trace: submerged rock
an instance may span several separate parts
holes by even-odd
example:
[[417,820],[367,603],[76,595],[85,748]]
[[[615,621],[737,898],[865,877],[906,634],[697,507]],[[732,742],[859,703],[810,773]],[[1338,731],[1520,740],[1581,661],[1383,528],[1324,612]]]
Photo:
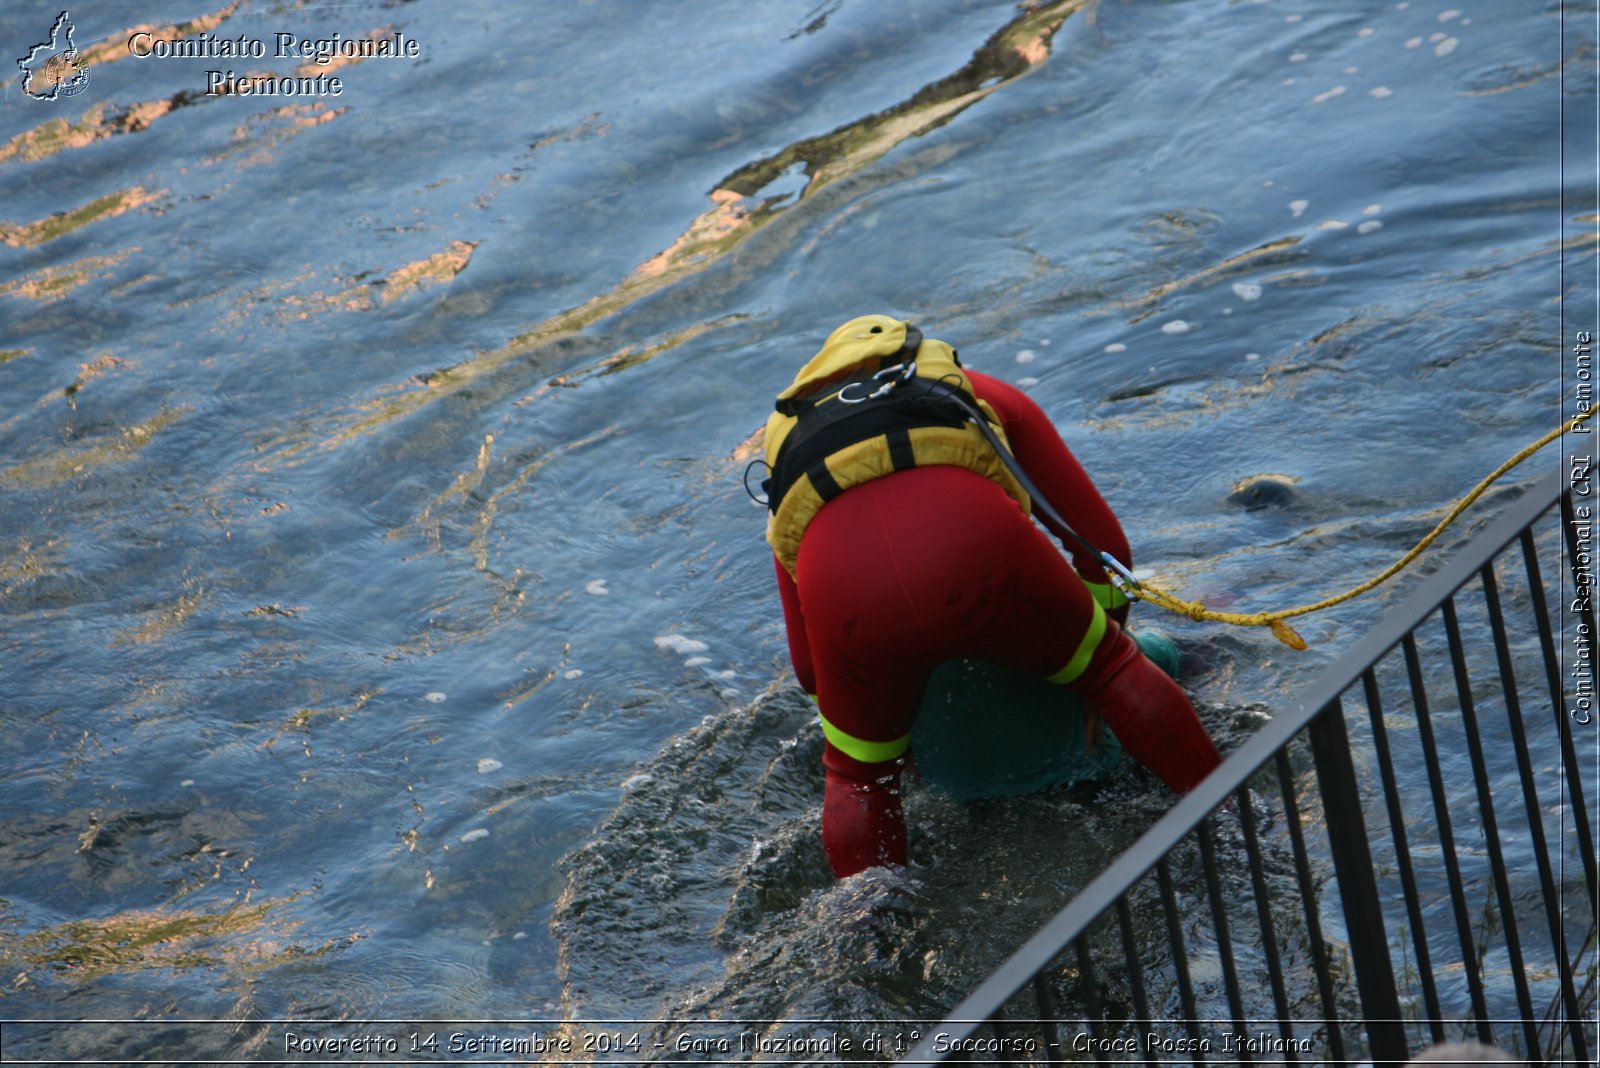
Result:
[[1289,504],[1296,499],[1298,478],[1281,474],[1259,474],[1242,479],[1235,484],[1228,497],[1229,502],[1241,505],[1251,511],[1272,507],[1281,507]]

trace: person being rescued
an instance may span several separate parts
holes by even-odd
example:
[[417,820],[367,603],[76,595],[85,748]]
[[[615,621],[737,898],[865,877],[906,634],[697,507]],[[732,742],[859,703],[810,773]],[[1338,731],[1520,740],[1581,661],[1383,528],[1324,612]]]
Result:
[[[908,844],[899,784],[915,718],[931,673],[948,659],[983,659],[1063,685],[1110,726],[1125,750],[1180,794],[1194,788],[1221,760],[1185,693],[1143,654],[1124,629],[1129,605],[1091,546],[1131,569],[1131,552],[1119,522],[1042,410],[1019,390],[997,379],[961,368],[955,349],[890,316],[868,314],[841,325],[780,395],[766,428],[768,525],[793,667],[800,684],[817,702],[825,739],[822,835],[827,861],[840,879],[875,865],[906,865]],[[1007,449],[1022,474],[1021,480],[998,450]],[[1072,553],[1070,566],[1048,534]]]

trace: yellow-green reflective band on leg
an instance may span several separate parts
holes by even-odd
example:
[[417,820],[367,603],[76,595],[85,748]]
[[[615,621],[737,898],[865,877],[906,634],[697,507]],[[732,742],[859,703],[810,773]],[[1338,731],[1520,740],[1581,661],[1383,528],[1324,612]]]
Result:
[[892,741],[878,742],[859,739],[837,728],[819,713],[818,717],[827,740],[846,755],[864,763],[879,763],[896,759],[908,749],[911,737],[909,733]]
[[1077,650],[1064,667],[1047,679],[1050,683],[1067,684],[1076,680],[1086,670],[1095,651],[1107,629],[1107,619],[1104,610],[1097,600],[1093,604],[1093,618]]
[[1130,603],[1127,597],[1120,588],[1111,583],[1099,583],[1083,580],[1084,584],[1098,604],[1107,610],[1114,610]]

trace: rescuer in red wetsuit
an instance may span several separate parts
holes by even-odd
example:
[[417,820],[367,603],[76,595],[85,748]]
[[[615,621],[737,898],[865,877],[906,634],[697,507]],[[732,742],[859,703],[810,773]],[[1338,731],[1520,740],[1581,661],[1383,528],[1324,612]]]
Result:
[[[772,542],[792,661],[799,683],[817,700],[826,738],[823,842],[831,867],[840,878],[874,865],[906,863],[906,835],[898,783],[926,682],[939,663],[964,658],[990,661],[1067,686],[1110,726],[1126,750],[1180,793],[1191,789],[1221,761],[1184,692],[1144,655],[1123,629],[1128,607],[1097,559],[1049,518],[1039,515],[1074,556],[1071,565],[1025,510],[1028,500],[972,424],[954,428],[938,400],[884,403],[897,395],[960,386],[967,401],[974,399],[1040,494],[1083,538],[1128,566],[1132,554],[1117,519],[1041,409],[1018,389],[991,377],[960,369],[953,349],[888,316],[864,316],[841,326],[782,396],[767,429]],[[820,426],[840,414],[859,425]]]

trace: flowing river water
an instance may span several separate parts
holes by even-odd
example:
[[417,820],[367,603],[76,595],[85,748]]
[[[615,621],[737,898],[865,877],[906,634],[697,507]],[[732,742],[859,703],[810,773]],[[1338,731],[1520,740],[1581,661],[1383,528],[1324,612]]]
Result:
[[[1570,414],[1566,332],[1595,325],[1595,5],[1481,0],[1179,0],[455,3],[172,2],[59,6],[11,0],[0,11],[8,69],[0,137],[0,1019],[158,1021],[7,1028],[6,1056],[187,1060],[283,1054],[250,1020],[380,1021],[402,1044],[440,1020],[924,1019],[940,1015],[1171,803],[1152,778],[1131,768],[1104,785],[966,805],[912,785],[912,868],[833,884],[816,838],[820,739],[790,676],[761,513],[741,485],[773,396],[839,321],[877,310],[909,318],[1040,401],[1123,518],[1141,571],[1209,604],[1254,610],[1318,599],[1390,564],[1495,464]],[[1236,744],[1412,584],[1409,577],[1302,623],[1305,653],[1256,631],[1163,618],[1191,664],[1183,679],[1224,748]],[[1518,471],[1444,540],[1445,554],[1557,458]]]

